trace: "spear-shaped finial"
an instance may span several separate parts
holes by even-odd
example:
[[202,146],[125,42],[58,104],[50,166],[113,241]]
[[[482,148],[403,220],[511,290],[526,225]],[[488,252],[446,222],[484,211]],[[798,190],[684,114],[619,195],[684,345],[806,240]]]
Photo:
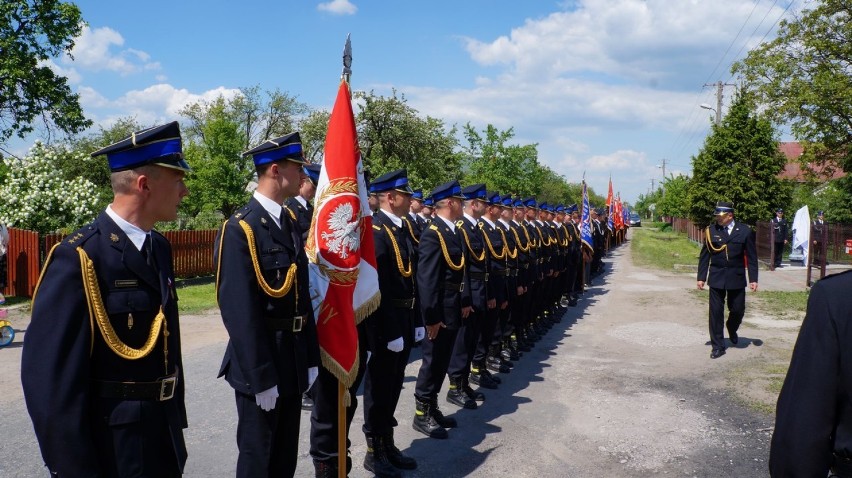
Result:
[[348,83],[349,83],[351,74],[352,54],[350,34],[347,34],[347,37],[343,53],[343,66],[342,79]]

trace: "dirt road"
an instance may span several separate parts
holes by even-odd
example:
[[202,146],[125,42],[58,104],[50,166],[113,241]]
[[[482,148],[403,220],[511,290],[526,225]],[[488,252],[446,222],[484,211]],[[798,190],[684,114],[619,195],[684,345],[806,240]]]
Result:
[[[695,281],[693,274],[656,271],[633,266],[628,245],[614,252],[606,261],[607,272],[530,353],[525,354],[498,391],[486,391],[487,401],[476,411],[460,410],[442,400],[441,408],[461,422],[447,440],[429,440],[411,429],[414,378],[420,363],[416,353],[412,358],[397,416],[397,443],[420,462],[418,470],[404,474],[413,477],[502,476],[525,477],[644,477],[654,475],[709,477],[768,477],[766,461],[773,417],[758,410],[774,400],[771,382],[784,374],[775,369],[787,359],[800,323],[796,320],[778,321],[758,313],[749,292],[746,320],[740,332],[740,343],[719,360],[710,360],[707,327],[707,293],[694,293]],[[217,313],[182,317],[190,429],[186,433],[190,456],[185,475],[193,477],[233,477],[236,452],[234,437],[236,422],[232,390],[215,376],[227,337]],[[21,395],[19,382],[20,346],[0,350],[0,359],[8,373],[0,375],[0,417],[3,433],[0,443],[0,476],[45,476]],[[360,410],[350,434],[355,465],[350,477],[372,476],[359,465],[365,451]],[[303,413],[299,476],[313,476],[307,442],[308,412]],[[22,331],[28,322],[24,311],[13,314],[15,326]],[[27,338],[21,331],[15,342]]]

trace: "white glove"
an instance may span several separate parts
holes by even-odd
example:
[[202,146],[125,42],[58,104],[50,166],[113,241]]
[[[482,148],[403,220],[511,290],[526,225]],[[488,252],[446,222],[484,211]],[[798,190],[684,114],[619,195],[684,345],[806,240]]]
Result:
[[388,351],[389,350],[397,353],[402,351],[404,346],[404,342],[402,337],[399,337],[389,342],[387,344]]
[[256,394],[256,404],[260,407],[265,411],[269,411],[273,409],[275,405],[278,395],[279,395],[277,385],[276,385],[271,388]]
[[426,334],[425,327],[416,327],[414,331],[414,338],[415,342],[418,342],[423,340],[424,339]]
[[308,370],[308,389],[312,388],[311,387],[314,383],[318,376],[318,367],[310,367]]

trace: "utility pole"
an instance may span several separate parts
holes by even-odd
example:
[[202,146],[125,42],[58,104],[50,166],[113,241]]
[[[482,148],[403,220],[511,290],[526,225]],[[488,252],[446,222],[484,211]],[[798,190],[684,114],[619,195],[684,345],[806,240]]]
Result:
[[718,82],[710,84],[705,84],[704,87],[711,86],[716,86],[716,97],[715,120],[715,124],[718,125],[721,123],[722,106],[724,94],[724,86],[737,86],[734,84],[727,84],[720,81],[716,81]]
[[667,159],[663,158],[661,161],[661,165],[657,166],[662,168],[662,175],[665,180],[666,177],[666,173],[665,173],[667,161]]
[[651,181],[651,192],[653,192],[655,191],[654,186],[654,182],[655,182],[654,178],[651,178],[650,183]]

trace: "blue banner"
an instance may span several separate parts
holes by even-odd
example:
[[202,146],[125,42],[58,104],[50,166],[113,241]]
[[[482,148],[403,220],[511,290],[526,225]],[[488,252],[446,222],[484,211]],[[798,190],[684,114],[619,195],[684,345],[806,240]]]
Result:
[[586,184],[583,180],[583,182],[582,212],[580,230],[582,243],[590,249],[594,251],[591,227],[590,209]]

